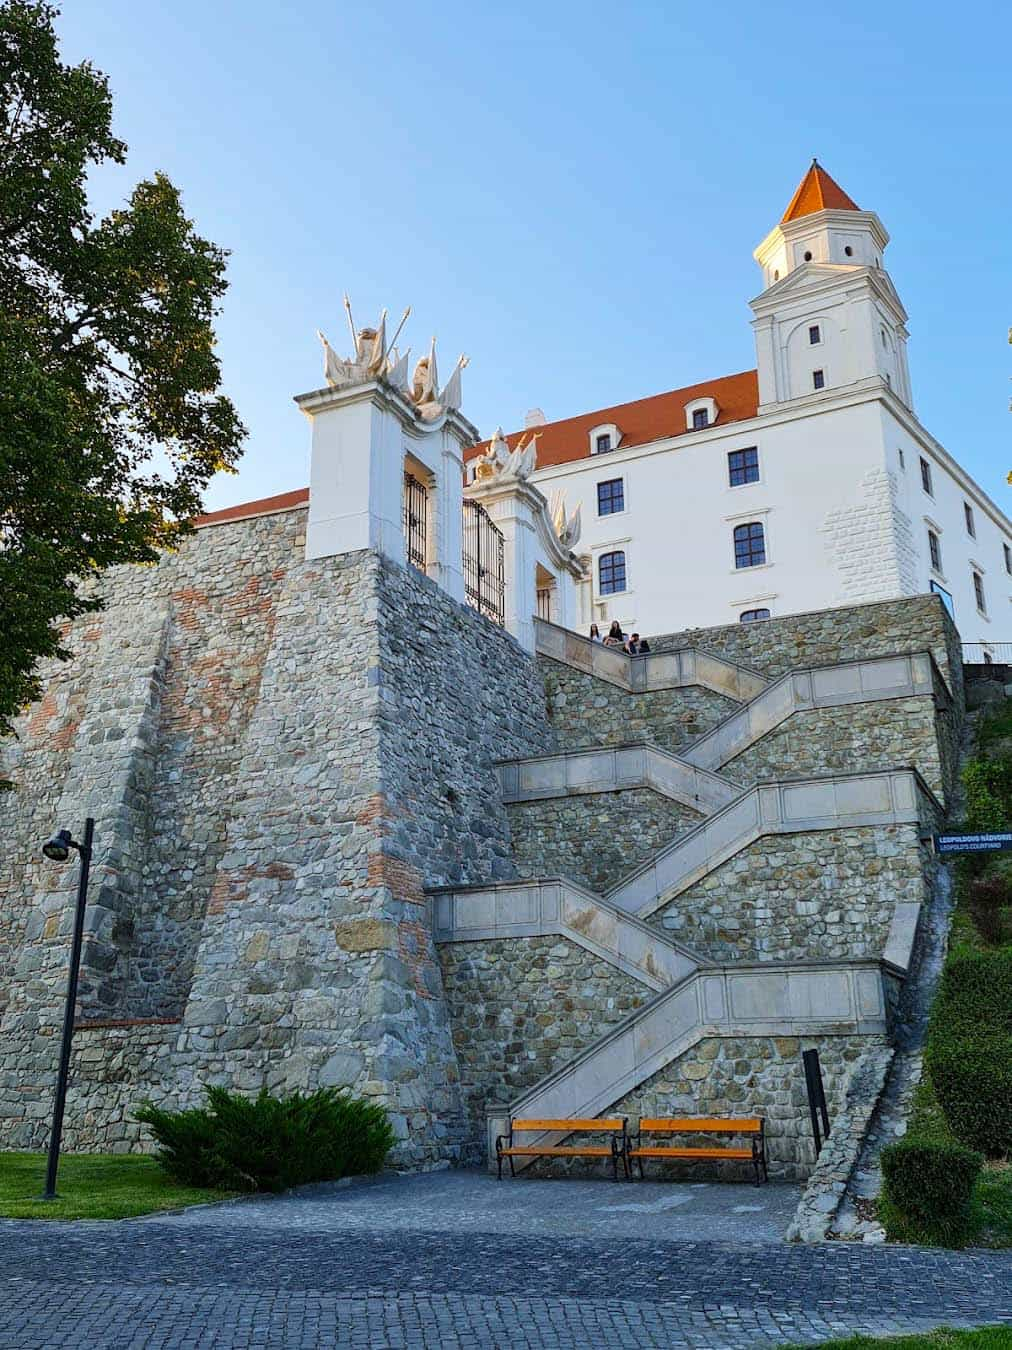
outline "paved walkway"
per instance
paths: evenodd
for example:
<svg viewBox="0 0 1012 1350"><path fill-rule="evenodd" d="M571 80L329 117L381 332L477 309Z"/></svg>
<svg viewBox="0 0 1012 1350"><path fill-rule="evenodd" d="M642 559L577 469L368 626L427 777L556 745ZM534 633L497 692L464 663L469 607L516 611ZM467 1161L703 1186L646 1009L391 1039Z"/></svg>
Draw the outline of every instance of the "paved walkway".
<svg viewBox="0 0 1012 1350"><path fill-rule="evenodd" d="M848 1244L802 1247L772 1241L792 1206L792 1188L706 1187L518 1180L498 1186L481 1174L442 1173L118 1223L0 1222L0 1350L41 1350L69 1346L103 1350L276 1347L572 1347L744 1347L807 1343L858 1330L881 1332L1012 1320L1012 1257L998 1253L948 1253Z"/></svg>

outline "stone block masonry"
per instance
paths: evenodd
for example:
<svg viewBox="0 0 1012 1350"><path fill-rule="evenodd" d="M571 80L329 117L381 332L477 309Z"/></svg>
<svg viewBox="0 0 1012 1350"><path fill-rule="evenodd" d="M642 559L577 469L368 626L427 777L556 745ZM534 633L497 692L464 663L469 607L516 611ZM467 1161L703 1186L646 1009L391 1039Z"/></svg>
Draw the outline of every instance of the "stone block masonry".
<svg viewBox="0 0 1012 1350"><path fill-rule="evenodd" d="M815 1160L801 1057L802 1049L818 1048L831 1121L842 1105L853 1069L872 1047L885 1045L881 1037L840 1035L801 1040L796 1037L712 1037L703 1040L616 1103L614 1112L634 1118L691 1115L726 1117L758 1114L766 1118L770 1176L786 1179L807 1177ZM654 1162L646 1164L650 1177L670 1176L729 1179L735 1175L736 1164L660 1164ZM741 1180L751 1180L752 1168L745 1163L737 1170Z"/></svg>
<svg viewBox="0 0 1012 1350"><path fill-rule="evenodd" d="M648 788L630 788L617 791L516 803L507 806L517 874L524 877L542 877L561 872L599 892L607 890L643 861L703 818L701 814Z"/></svg>
<svg viewBox="0 0 1012 1350"><path fill-rule="evenodd" d="M557 1068L646 1001L651 991L643 984L563 938L539 937L526 939L444 944L440 949L444 983L472 1136L474 1161L479 1161L485 1114L488 1101L507 1102Z"/></svg>
<svg viewBox="0 0 1012 1350"><path fill-rule="evenodd" d="M649 638L653 650L658 652L698 646L774 679L793 669L882 656L930 651L962 715L962 661L959 634L938 596L925 595L797 614L749 624L737 623L719 627L686 630Z"/></svg>
<svg viewBox="0 0 1012 1350"><path fill-rule="evenodd" d="M398 1136L395 1163L420 1168L477 1157L489 1101L599 1088L594 1057L609 1045L631 1110L770 1108L781 1142L801 1131L787 1043L816 986L836 1010L808 1023L841 1078L853 1049L885 1031L877 959L896 947L899 907L911 939L924 878L931 873L913 820L801 821L796 832L745 839L643 923L580 888L519 880L567 873L597 892L652 870L703 811L717 835L738 822L735 782L916 764L934 785L952 778L960 713L946 625L938 606L917 599L832 616L698 634L696 651L637 667L630 681L593 676L565 653L529 658L507 634L415 572L368 551L304 560L304 508L205 527L156 567L118 570L106 579L107 609L69 632L73 660L48 670L45 694L1 753L16 790L0 799L0 1142L38 1148L46 1137L68 952L74 874L38 859L51 829L96 815L98 834L66 1137L75 1149L148 1147L132 1111L146 1097L165 1105L195 1105L210 1082L247 1092L345 1086L388 1107ZM745 665L773 677L795 657L806 666L864 655L933 650L943 668L935 692L793 713L777 727L747 714L752 742L716 775L686 750L763 688ZM839 780L833 787L792 782L793 798L854 804L865 789ZM786 787L741 796L781 827ZM671 1063L641 1058L640 1024L663 1038ZM803 1150L781 1143L774 1159L790 1175L808 1166ZM738 999L762 1003L765 1021L735 1020ZM569 749L612 746L615 752L548 764ZM430 890L446 918L436 950ZM708 647L738 663L733 667L702 654ZM698 960L729 962L708 975ZM949 740L939 716L952 703Z"/></svg>
<svg viewBox="0 0 1012 1350"><path fill-rule="evenodd" d="M28 921L2 910L16 950L0 1039L0 1133L24 1146L41 1143L51 1087L68 940L69 875L31 861L56 822L74 825L95 800L118 802L116 823L99 816L100 904L89 907L89 928L120 941L106 965L101 1015L133 1021L134 1026L85 1032L76 1049L68 1137L89 1148L140 1145L130 1106L145 1095L186 1106L212 1081L248 1091L347 1085L388 1105L400 1138L398 1160L414 1166L460 1156L466 1132L455 1056L423 889L428 885L514 875L495 759L500 755L530 756L554 748L536 667L503 631L451 600L430 581L366 553L304 562L301 510L204 529L158 567L119 573L109 579L109 602L91 641L109 655L54 670L46 701L30 712L8 770L19 786L0 806L21 847L11 875ZM146 1031L137 1018L181 1016L171 1033ZM118 1067L95 1055L104 1044ZM108 746L123 746L122 770ZM39 882L52 889L40 907Z"/></svg>
<svg viewBox="0 0 1012 1350"><path fill-rule="evenodd" d="M543 655L538 661L543 675L548 714L560 750L619 745L645 740L674 753L721 722L741 705L735 700L700 686L690 686L675 690L654 690L634 693Z"/></svg>
<svg viewBox="0 0 1012 1350"><path fill-rule="evenodd" d="M692 885L650 918L674 938L715 961L879 957L885 950L897 903L921 904L927 895L926 860L916 825L894 825L789 834L760 839Z"/></svg>
<svg viewBox="0 0 1012 1350"><path fill-rule="evenodd" d="M933 699L927 695L880 702L799 711L741 753L720 766L723 774L744 786L760 781L850 772L859 766L862 771L912 765L937 795L943 798L953 786L941 748L940 722Z"/></svg>

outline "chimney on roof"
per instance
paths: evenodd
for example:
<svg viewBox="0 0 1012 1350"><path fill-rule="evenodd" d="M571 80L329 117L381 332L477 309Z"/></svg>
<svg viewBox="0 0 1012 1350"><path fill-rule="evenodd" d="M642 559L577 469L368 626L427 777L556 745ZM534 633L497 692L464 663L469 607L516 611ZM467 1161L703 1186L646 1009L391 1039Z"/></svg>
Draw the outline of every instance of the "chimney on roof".
<svg viewBox="0 0 1012 1350"><path fill-rule="evenodd" d="M544 412L540 407L536 407L529 410L525 415L524 424L525 429L529 429L546 425L547 420Z"/></svg>

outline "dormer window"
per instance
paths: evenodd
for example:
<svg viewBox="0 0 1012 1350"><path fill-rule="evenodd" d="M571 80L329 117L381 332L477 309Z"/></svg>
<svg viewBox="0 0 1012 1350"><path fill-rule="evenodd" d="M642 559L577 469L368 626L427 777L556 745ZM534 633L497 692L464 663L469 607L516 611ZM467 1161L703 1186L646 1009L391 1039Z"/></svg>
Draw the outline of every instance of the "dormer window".
<svg viewBox="0 0 1012 1350"><path fill-rule="evenodd" d="M718 405L712 397L703 397L691 401L685 405L686 428L691 431L696 431L708 428L716 422L718 417Z"/></svg>
<svg viewBox="0 0 1012 1350"><path fill-rule="evenodd" d="M609 423L607 424L599 424L589 429L588 435L590 455L601 454L611 452L619 448L622 439L620 430L617 425Z"/></svg>

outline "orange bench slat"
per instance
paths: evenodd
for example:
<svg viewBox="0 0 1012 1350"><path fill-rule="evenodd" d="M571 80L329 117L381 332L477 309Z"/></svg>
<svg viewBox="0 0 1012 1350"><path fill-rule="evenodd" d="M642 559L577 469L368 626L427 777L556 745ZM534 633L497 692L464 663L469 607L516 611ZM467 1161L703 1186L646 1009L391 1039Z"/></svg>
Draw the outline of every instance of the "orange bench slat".
<svg viewBox="0 0 1012 1350"><path fill-rule="evenodd" d="M629 1157L680 1158L730 1159L752 1161L753 1157L751 1149L732 1149L684 1148L657 1146L646 1146L629 1149Z"/></svg>
<svg viewBox="0 0 1012 1350"><path fill-rule="evenodd" d="M639 1131L649 1133L699 1133L758 1134L762 1130L761 1118L722 1119L716 1118L644 1118L639 1121Z"/></svg>

